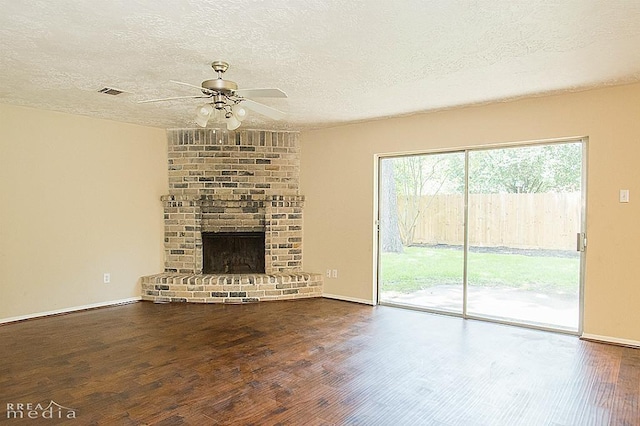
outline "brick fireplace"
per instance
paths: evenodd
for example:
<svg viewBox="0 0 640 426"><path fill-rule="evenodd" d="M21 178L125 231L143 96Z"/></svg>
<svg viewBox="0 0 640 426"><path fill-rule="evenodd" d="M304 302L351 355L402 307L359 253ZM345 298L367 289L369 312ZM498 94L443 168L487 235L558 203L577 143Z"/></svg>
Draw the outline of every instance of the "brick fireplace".
<svg viewBox="0 0 640 426"><path fill-rule="evenodd" d="M302 220L304 197L299 194L299 150L298 133L246 130L231 132L213 129L182 129L168 131L169 194L161 198L164 205L165 237L165 272L142 278L142 299L169 302L238 303L322 296L322 275L302 272ZM244 250L242 242L234 242L234 237L241 239L248 235L264 236L264 261L258 265L264 272L249 268L247 259L239 260L243 255L255 258L255 254L232 253L233 250ZM216 238L220 241L212 253L204 254L203 241ZM209 269L211 264L218 264L212 273Z"/></svg>

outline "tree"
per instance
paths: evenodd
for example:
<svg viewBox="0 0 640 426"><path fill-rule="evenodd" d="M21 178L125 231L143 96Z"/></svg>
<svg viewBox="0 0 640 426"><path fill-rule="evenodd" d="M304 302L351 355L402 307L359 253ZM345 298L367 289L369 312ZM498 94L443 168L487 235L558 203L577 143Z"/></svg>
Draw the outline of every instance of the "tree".
<svg viewBox="0 0 640 426"><path fill-rule="evenodd" d="M383 159L381 162L381 184L380 229L379 233L381 240L381 248L383 252L388 252L403 253L403 247L400 235L398 216L398 211L396 185L394 174L394 159Z"/></svg>
<svg viewBox="0 0 640 426"><path fill-rule="evenodd" d="M446 154L398 157L395 161L395 176L398 189L398 194L402 199L404 204L399 222L402 240L405 246L413 245L416 227L424 209L429 208L432 198L423 207L422 198L425 194L434 195L440 192L444 185L450 181L450 174L447 161L450 155Z"/></svg>
<svg viewBox="0 0 640 426"><path fill-rule="evenodd" d="M577 143L557 144L473 151L469 155L469 193L531 193L576 191L580 189L581 181L581 144ZM457 184L461 190L464 186L464 180L458 179Z"/></svg>

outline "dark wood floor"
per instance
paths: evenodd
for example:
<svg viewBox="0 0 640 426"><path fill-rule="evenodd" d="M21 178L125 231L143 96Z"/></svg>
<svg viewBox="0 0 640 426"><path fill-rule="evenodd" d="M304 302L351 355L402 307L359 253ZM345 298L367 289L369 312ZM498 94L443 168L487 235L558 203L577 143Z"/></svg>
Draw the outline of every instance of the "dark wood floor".
<svg viewBox="0 0 640 426"><path fill-rule="evenodd" d="M66 424L141 425L293 424L306 425L640 425L640 350L581 341L575 337L386 307L373 307L325 299L314 299L241 305L157 304L145 302L0 326L0 424L40 424L33 420L6 420L6 403L47 403L51 400L76 410L77 419Z"/></svg>

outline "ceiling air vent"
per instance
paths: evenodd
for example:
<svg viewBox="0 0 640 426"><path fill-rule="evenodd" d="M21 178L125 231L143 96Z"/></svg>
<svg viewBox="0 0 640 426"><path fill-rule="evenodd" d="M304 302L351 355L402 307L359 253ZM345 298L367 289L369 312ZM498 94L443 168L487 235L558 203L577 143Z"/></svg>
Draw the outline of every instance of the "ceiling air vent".
<svg viewBox="0 0 640 426"><path fill-rule="evenodd" d="M97 91L100 93L102 93L114 96L120 95L121 94L125 92L117 89L106 87L105 87Z"/></svg>

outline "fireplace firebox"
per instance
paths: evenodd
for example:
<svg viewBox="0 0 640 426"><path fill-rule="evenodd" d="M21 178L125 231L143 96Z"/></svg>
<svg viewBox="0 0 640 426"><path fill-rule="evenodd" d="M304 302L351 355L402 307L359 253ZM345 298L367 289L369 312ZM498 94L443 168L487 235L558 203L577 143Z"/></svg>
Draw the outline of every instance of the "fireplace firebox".
<svg viewBox="0 0 640 426"><path fill-rule="evenodd" d="M265 273L265 232L202 232L203 256L203 274L244 274L248 273L261 274Z"/></svg>

